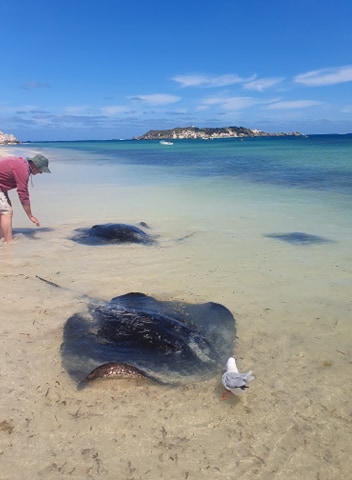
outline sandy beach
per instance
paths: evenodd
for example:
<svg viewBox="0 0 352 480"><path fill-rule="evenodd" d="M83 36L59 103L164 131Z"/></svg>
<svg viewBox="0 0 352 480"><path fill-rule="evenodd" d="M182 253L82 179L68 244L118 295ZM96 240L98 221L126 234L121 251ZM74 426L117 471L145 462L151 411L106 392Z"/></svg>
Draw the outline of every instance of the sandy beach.
<svg viewBox="0 0 352 480"><path fill-rule="evenodd" d="M195 193L191 184L159 186L102 185L79 181L74 168L68 183L63 183L68 171L53 161L53 176L41 175L30 189L33 213L42 221L39 229L33 227L23 213L13 191L15 242L11 245L0 244L1 320L0 379L1 391L0 438L1 480L24 479L158 479L325 480L348 479L350 474L348 445L351 437L351 285L352 259L350 246L351 226L341 222L338 240L335 227L322 219L322 231L332 242L302 247L267 238L262 234L292 229L293 201L288 194L275 209L270 202L270 193L262 186L261 201L241 202L241 190L233 191L234 201L230 210L220 194L208 205L206 184ZM61 365L60 350L63 326L69 316L85 309L84 295L104 300L136 290L163 300L182 300L193 303L212 301L223 304L233 313L237 323L235 354L241 371L253 370L256 378L244 396L222 399L221 377L179 388L164 387L147 381L102 381L78 391ZM109 221L130 223L147 222L159 241L153 246L129 245L94 247L78 245L69 239L75 228ZM318 216L318 203L302 207L301 231L309 230L309 215ZM39 275L68 289L55 289L37 279ZM17 150L0 148L0 156Z"/></svg>

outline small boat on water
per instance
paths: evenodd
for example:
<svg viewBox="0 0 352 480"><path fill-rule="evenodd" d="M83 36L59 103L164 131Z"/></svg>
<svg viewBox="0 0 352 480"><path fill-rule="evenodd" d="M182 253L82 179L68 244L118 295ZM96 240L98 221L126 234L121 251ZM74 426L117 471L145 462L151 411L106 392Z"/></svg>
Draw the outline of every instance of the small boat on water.
<svg viewBox="0 0 352 480"><path fill-rule="evenodd" d="M160 144L163 145L173 145L173 142L167 141L162 140L161 142L160 140Z"/></svg>

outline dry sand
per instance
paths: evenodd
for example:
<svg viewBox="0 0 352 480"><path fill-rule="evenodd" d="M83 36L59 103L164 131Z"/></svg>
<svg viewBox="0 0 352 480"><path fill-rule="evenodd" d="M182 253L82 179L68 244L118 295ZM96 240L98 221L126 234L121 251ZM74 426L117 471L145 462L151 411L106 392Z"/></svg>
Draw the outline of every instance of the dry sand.
<svg viewBox="0 0 352 480"><path fill-rule="evenodd" d="M194 194L191 186L177 187L79 186L46 185L44 175L31 191L33 212L43 222L40 230L32 227L15 201L15 229L23 229L11 246L0 244L1 325L0 372L1 403L0 414L0 480L25 479L150 479L333 480L350 478L351 404L351 286L352 259L350 247L351 227L342 227L338 242L307 247L289 245L262 236L278 227L287 232L290 223L289 206L268 212L264 202L241 204L240 192L230 212L220 198L209 203L202 193ZM238 327L235 354L241 371L253 369L256 378L245 395L221 400L223 389L219 378L180 388L163 387L144 381L102 381L78 392L61 365L60 352L63 325L70 315L85 308L84 294L106 300L129 291L140 291L164 300L175 299L191 302L215 301L223 304L234 313ZM76 244L68 238L74 228L113 220L127 223L148 222L159 239L158 245L146 247L137 245L89 247ZM37 274L72 290L55 289L37 279ZM330 237L334 237L335 225L325 225Z"/></svg>

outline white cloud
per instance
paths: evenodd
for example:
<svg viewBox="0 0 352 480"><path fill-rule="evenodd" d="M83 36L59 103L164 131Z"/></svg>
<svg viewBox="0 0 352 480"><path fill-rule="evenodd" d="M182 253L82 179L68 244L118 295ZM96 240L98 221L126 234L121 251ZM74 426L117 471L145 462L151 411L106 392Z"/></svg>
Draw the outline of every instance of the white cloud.
<svg viewBox="0 0 352 480"><path fill-rule="evenodd" d="M119 105L109 105L111 106L106 106L101 108L101 111L103 115L113 115L123 113L124 113L129 109L125 106Z"/></svg>
<svg viewBox="0 0 352 480"><path fill-rule="evenodd" d="M194 109L197 111L204 111L209 109L209 106L205 105L200 105Z"/></svg>
<svg viewBox="0 0 352 480"><path fill-rule="evenodd" d="M181 87L192 87L196 86L213 87L222 87L240 83L251 80L242 78L237 75L233 74L227 74L219 76L212 76L193 74L195 75L178 75L172 78L175 82L179 83Z"/></svg>
<svg viewBox="0 0 352 480"><path fill-rule="evenodd" d="M148 104L149 105L159 106L160 105L165 105L175 103L182 99L180 97L168 94L151 94L149 95L137 95L133 97L130 97L130 100Z"/></svg>
<svg viewBox="0 0 352 480"><path fill-rule="evenodd" d="M271 110L280 109L284 110L285 109L298 109L310 107L323 104L322 103L322 102L311 100L296 100L292 101L280 101L267 106L266 108Z"/></svg>
<svg viewBox="0 0 352 480"><path fill-rule="evenodd" d="M346 113L352 113L352 105L345 105L345 106L341 108L341 112Z"/></svg>
<svg viewBox="0 0 352 480"><path fill-rule="evenodd" d="M17 105L13 105L8 102L7 104L5 103L0 106L1 112L4 113L8 114L25 113L29 113L39 108L35 105L33 104Z"/></svg>
<svg viewBox="0 0 352 480"><path fill-rule="evenodd" d="M352 81L352 65L348 65L340 67L332 68L328 68L317 70L307 72L296 76L294 79L294 82L309 86L319 86L332 85Z"/></svg>
<svg viewBox="0 0 352 480"><path fill-rule="evenodd" d="M78 115L87 114L87 113L90 109L91 108L87 105L71 105L73 106L68 106L64 107L63 112L70 115Z"/></svg>
<svg viewBox="0 0 352 480"><path fill-rule="evenodd" d="M202 104L205 105L219 105L222 109L230 111L234 111L243 110L258 104L264 103L252 97L232 97L216 96L214 97L210 97L203 99Z"/></svg>
<svg viewBox="0 0 352 480"><path fill-rule="evenodd" d="M172 78L175 82L179 83L181 87L185 87L198 86L208 82L205 76L197 75L179 75Z"/></svg>
<svg viewBox="0 0 352 480"><path fill-rule="evenodd" d="M262 91L275 85L282 82L285 79L282 77L268 77L270 78L266 78L254 80L249 82L244 85L244 88L250 90Z"/></svg>

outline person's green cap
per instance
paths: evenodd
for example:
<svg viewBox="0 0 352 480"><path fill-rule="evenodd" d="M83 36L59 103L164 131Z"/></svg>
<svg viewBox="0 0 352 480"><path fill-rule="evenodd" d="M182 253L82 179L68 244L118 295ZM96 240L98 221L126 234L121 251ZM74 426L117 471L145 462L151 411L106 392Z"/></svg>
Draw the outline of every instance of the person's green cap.
<svg viewBox="0 0 352 480"><path fill-rule="evenodd" d="M36 167L40 170L45 173L51 173L51 172L48 167L49 162L47 158L44 156L40 154L38 154L33 157L28 159L33 162Z"/></svg>

